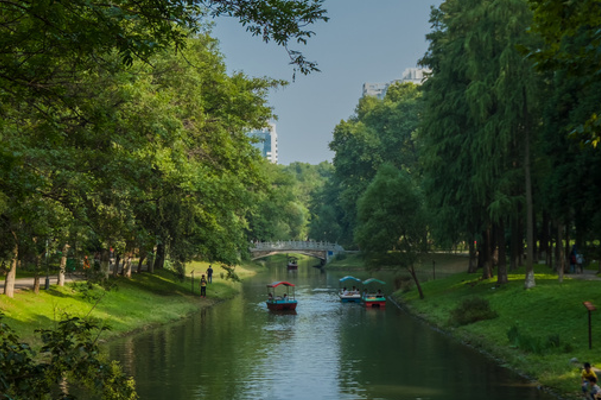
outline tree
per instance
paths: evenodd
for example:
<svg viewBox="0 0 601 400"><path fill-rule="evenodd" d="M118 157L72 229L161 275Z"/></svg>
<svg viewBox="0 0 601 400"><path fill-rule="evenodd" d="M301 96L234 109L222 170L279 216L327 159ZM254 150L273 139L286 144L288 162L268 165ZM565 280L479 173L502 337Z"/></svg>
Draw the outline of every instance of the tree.
<svg viewBox="0 0 601 400"><path fill-rule="evenodd" d="M559 0L529 0L534 16L531 31L543 39L543 45L529 48L531 52L530 56L536 61L538 67L545 71L561 71L562 75L568 77L582 89L595 85L600 69L601 56L597 50L601 43L600 17L601 3L597 0L587 0L567 2ZM601 120L599 116L601 112L598 103L586 113L571 121L567 127L570 133L594 147L598 145L601 140Z"/></svg>
<svg viewBox="0 0 601 400"><path fill-rule="evenodd" d="M356 203L372 180L381 165L386 162L414 173L418 173L417 164L417 150L415 142L415 136L421 109L420 93L416 85L409 83L392 85L388 90L385 98L381 100L370 96L360 99L356 109L356 115L338 124L334 131L334 138L329 147L336 153L333 162L335 169L335 178L333 182L337 185L339 192L337 203L342 213L338 224L342 229L341 242L346 245L352 244L352 233L356 225Z"/></svg>
<svg viewBox="0 0 601 400"><path fill-rule="evenodd" d="M98 337L95 333L100 329L97 323L75 317L69 317L58 323L57 329L45 329L37 331L40 335L43 344L39 354L44 358L37 357L38 353L28 344L22 342L10 327L0 320L0 390L6 398L40 399L63 398L76 399L75 395L68 393L69 386L76 385L85 388L89 395L98 395L107 400L130 400L137 399L133 380L125 375L116 362L108 362L102 359L97 343Z"/></svg>
<svg viewBox="0 0 601 400"><path fill-rule="evenodd" d="M360 199L358 205L358 215L359 223L355 232L355 239L367 261L369 266L373 268L379 268L384 266L396 268L406 268L412 276L420 294L420 298L425 298L414 268L421 254L427 251L427 219L425 212L423 199L417 187L407 172L399 170L389 164L383 164L374 179Z"/></svg>
<svg viewBox="0 0 601 400"><path fill-rule="evenodd" d="M434 93L425 97L429 105L425 114L424 136L433 135L433 139L425 139L431 162L430 173L444 167L440 163L443 152L449 152L446 140L438 140L436 136L462 135L451 143L458 145L449 150L458 157L455 162L458 168L453 179L448 171L437 180L459 179L471 186L471 190L463 192L459 202L475 202L477 214L473 226L482 232L483 278L492 277L492 253L497 244L491 240L504 237L504 227L511 215L518 212L518 204L525 201L528 249L526 287L534 286L533 263L533 208L530 166L530 146L539 118L540 80L529 61L523 59L517 48L518 44L524 45L536 39L525 34L532 18L524 0L484 0L462 1L449 0L442 4L439 10L433 12L432 20L435 30L429 37L432 46L422 62L434 71L423 89ZM499 283L507 282L505 257L499 260ZM435 191L441 192L436 198L445 198L444 190L450 186L430 186ZM440 101L440 97L447 97L443 105ZM450 125L453 119L461 124ZM504 250L504 242L497 245Z"/></svg>

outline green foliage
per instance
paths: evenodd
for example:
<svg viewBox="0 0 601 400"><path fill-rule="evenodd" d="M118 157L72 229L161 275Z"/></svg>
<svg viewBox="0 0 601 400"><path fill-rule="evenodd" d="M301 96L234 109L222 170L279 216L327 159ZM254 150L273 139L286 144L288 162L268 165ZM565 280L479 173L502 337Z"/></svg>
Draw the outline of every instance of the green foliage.
<svg viewBox="0 0 601 400"><path fill-rule="evenodd" d="M543 354L552 351L563 353L568 353L573 350L573 346L568 343L562 343L558 334L547 335L546 338L525 334L521 332L517 325L513 325L507 332L507 337L511 345L526 352L537 354Z"/></svg>
<svg viewBox="0 0 601 400"><path fill-rule="evenodd" d="M489 302L485 299L480 297L473 297L464 300L453 309L450 313L449 324L455 326L461 326L471 324L480 321L491 319L498 317L498 313L491 309Z"/></svg>
<svg viewBox="0 0 601 400"><path fill-rule="evenodd" d="M222 265L222 270L223 268L226 272L225 279L230 280L234 282L240 282L241 279L235 271L235 266L230 266Z"/></svg>
<svg viewBox="0 0 601 400"><path fill-rule="evenodd" d="M369 265L373 267L391 266L412 268L419 255L427 249L425 240L427 229L427 219L424 213L424 202L420 192L407 172L399 170L389 164L384 164L379 170L376 176L359 200L358 209L359 224L355 233L355 240L361 248L362 253L367 257Z"/></svg>
<svg viewBox="0 0 601 400"><path fill-rule="evenodd" d="M13 330L0 320L0 379L2 393L8 398L44 399L59 398L77 399L73 394L60 393L71 384L85 388L91 394L99 395L103 399L122 400L137 399L133 380L125 375L116 363L103 361L97 343L97 332L104 330L95 322L74 317L70 317L58 323L57 329L43 329L38 331L43 343L40 353L41 359L36 357L37 353L26 343L22 343Z"/></svg>
<svg viewBox="0 0 601 400"><path fill-rule="evenodd" d="M328 202L322 202L323 206L316 210L316 214L324 220L319 223L319 231L329 234L325 222L335 228L338 236L337 241L347 247L353 244L354 231L357 225L357 203L383 164L388 163L411 174L417 174L417 145L415 137L421 111L421 93L416 85L409 83L391 85L385 99L381 100L370 96L360 99L355 111L356 115L338 124L334 130L334 139L329 145L331 150L335 152L333 163L335 168L334 178L321 197Z"/></svg>
<svg viewBox="0 0 601 400"><path fill-rule="evenodd" d="M550 72L557 72L571 80L581 89L596 85L600 58L598 47L601 40L601 32L598 28L601 23L600 14L600 5L598 0L583 0L566 3L560 0L529 0L534 16L531 31L543 38L543 45L530 49L530 57L536 61L538 68ZM589 103L589 110L563 126L562 131L569 130L575 136L586 144L597 147L601 141L600 117L601 111L597 103Z"/></svg>

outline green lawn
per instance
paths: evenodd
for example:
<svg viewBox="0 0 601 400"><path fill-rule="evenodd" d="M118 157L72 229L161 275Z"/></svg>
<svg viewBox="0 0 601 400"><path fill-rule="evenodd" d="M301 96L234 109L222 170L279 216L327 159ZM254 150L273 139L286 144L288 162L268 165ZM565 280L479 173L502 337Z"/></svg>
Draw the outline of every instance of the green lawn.
<svg viewBox="0 0 601 400"><path fill-rule="evenodd" d="M153 274L133 274L131 279L110 277L110 282L113 286L110 290L106 290L96 284L89 288L84 282L66 285L65 287L52 286L48 291L42 290L37 295L30 291L17 292L14 298L0 296L0 310L4 315L3 321L16 331L23 340L31 343L36 341L34 333L36 329L52 327L63 315L78 316L89 315L102 321L112 329L103 335L105 339L133 331L150 328L162 324L180 319L202 307L209 306L221 300L233 297L238 291L238 283L220 278L220 269L213 266L216 271L205 300L199 297L199 280L200 274L196 273L193 288L190 273L182 282L170 271L161 270ZM251 275L257 266L236 267L236 272L242 276ZM201 268L203 273L207 270L204 264L187 266L189 270Z"/></svg>
<svg viewBox="0 0 601 400"><path fill-rule="evenodd" d="M458 273L444 279L431 280L422 284L426 299L420 300L415 288L406 293L396 292L395 297L416 314L421 316L433 324L452 333L456 337L474 346L485 350L514 368L538 379L541 384L552 388L570 398L579 398L578 378L582 362L587 361L597 367L601 367L601 316L601 312L592 312L593 336L593 350L588 350L588 313L582 302L589 301L601 308L601 281L571 279L570 275L566 275L563 283L558 283L558 277L546 266L538 264L535 268L536 287L524 290L524 270L521 269L509 275L510 283L502 286L496 285L496 279L481 280L479 274ZM451 311L464 300L473 297L487 299L493 311L499 313L497 318L474 323L460 327L454 327L450 320ZM555 347L547 348L539 354L513 347L508 338L509 329L515 326L524 337L543 343L554 343ZM580 363L570 363L571 358L577 358Z"/></svg>

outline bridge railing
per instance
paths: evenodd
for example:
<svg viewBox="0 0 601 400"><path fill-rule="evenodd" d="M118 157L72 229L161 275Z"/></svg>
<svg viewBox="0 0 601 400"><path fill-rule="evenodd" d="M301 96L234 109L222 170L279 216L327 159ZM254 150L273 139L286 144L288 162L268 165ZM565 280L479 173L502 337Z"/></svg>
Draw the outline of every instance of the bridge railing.
<svg viewBox="0 0 601 400"><path fill-rule="evenodd" d="M259 242L253 243L250 247L250 251L256 251L279 250L287 249L294 250L330 250L338 252L345 250L341 246L335 243L319 241L276 241L274 242Z"/></svg>

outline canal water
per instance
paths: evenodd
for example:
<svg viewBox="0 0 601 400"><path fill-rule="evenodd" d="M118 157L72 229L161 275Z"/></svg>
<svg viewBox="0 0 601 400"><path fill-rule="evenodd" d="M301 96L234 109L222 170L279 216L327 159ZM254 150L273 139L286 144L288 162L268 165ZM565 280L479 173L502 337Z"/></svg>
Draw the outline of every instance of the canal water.
<svg viewBox="0 0 601 400"><path fill-rule="evenodd" d="M166 327L124 338L109 345L110 356L121 362L125 370L135 378L141 400L336 400L340 399L425 400L434 399L457 400L501 400L554 399L515 374L494 364L480 354L459 344L408 315L389 302L385 309L365 309L360 304L340 303L336 293L339 287L338 280L346 274L321 272L309 262L300 263L297 271L288 271L285 265L270 266L269 271L244 282L241 294L232 300L202 311L186 320ZM298 307L295 314L277 314L267 310L265 303L267 284L281 279L295 284ZM366 274L355 274L362 279L368 278ZM381 279L391 281L385 275L379 275Z"/></svg>

